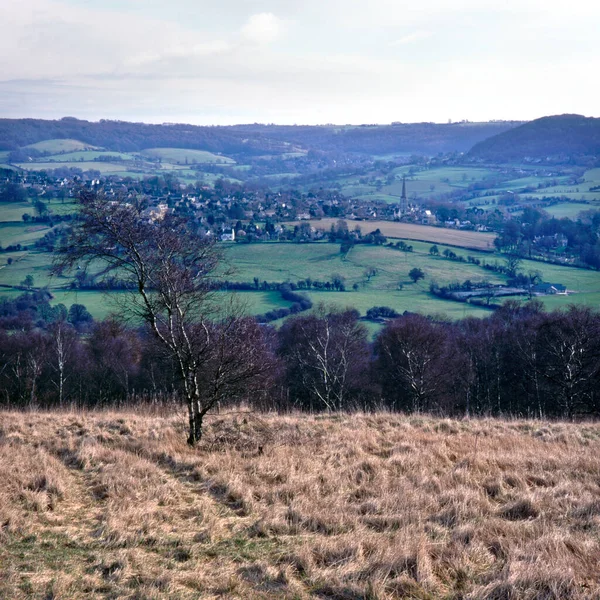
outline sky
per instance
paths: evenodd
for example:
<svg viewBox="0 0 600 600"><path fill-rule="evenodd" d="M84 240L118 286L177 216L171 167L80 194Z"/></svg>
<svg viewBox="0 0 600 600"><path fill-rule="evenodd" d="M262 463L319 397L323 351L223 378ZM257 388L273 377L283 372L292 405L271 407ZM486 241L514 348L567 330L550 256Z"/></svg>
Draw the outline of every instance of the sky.
<svg viewBox="0 0 600 600"><path fill-rule="evenodd" d="M577 0L414 0L73 0L0 0L0 118L32 117L53 119L68 116L91 120L110 119L157 123L170 122L216 125L243 123L320 124L509 120L528 120L552 114L572 113L600 117L600 2Z"/></svg>

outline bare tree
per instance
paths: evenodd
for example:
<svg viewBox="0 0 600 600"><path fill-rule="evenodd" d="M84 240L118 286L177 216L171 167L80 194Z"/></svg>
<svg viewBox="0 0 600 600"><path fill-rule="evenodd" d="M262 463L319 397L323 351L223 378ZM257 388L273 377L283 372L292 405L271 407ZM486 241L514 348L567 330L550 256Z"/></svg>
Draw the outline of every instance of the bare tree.
<svg viewBox="0 0 600 600"><path fill-rule="evenodd" d="M225 318L214 300L214 286L220 255L211 239L195 235L183 220L167 215L164 219L152 220L145 216L142 203L109 202L102 194L83 192L80 197L80 210L77 224L65 245L60 250L54 265L56 274L75 268L96 271L96 280L116 276L120 287L130 291L121 302L123 314L145 322L168 355L175 363L187 409L189 426L188 444L194 445L201 439L204 416L221 398L229 383L253 376L258 369L231 369L231 357L223 351L224 332L238 326L239 314ZM223 323L221 328L214 326L219 319ZM207 379L207 372L212 372L212 379Z"/></svg>
<svg viewBox="0 0 600 600"><path fill-rule="evenodd" d="M62 319L49 327L50 339L50 356L49 363L51 370L55 373L56 377L51 380L58 392L58 403L61 408L64 404L65 398L65 388L69 377L68 368L73 359L72 355L78 343L77 337L72 327Z"/></svg>
<svg viewBox="0 0 600 600"><path fill-rule="evenodd" d="M356 311L350 310L328 312L321 304L312 315L297 317L287 322L282 328L280 334L280 351L287 368L287 378L293 394L297 401L308 404L312 408L331 410L342 410L348 408L348 402L364 374L368 359L367 333L365 327L359 323Z"/></svg>
<svg viewBox="0 0 600 600"><path fill-rule="evenodd" d="M427 318L420 315L410 315L388 322L375 341L376 362L375 367L380 379L384 395L394 403L396 408L404 408L403 403L408 402L408 407L415 411L432 408L442 392L446 381L449 359L447 345L447 330L442 326L430 322Z"/></svg>
<svg viewBox="0 0 600 600"><path fill-rule="evenodd" d="M368 282L378 273L378 269L376 267L372 266L367 266L363 272L363 276L366 278Z"/></svg>

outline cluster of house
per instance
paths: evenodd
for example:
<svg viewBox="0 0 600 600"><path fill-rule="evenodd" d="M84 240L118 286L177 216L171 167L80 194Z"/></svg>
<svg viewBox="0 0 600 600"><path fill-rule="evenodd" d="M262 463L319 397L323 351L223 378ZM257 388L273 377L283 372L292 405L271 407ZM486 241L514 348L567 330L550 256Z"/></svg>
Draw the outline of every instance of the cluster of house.
<svg viewBox="0 0 600 600"><path fill-rule="evenodd" d="M264 225L267 221L275 224L287 221L305 221L327 217L358 221L393 220L462 229L475 229L484 231L489 228L478 220L452 219L440 222L432 209L421 206L416 202L409 203L406 196L406 181L404 185L403 194L398 203L390 203L368 198L355 199L347 198L335 190L321 190L306 193L295 190L285 191L271 191L267 189L254 189L224 182L214 186L176 184L167 191L151 189L147 182L111 178L105 181L95 177L86 183L92 189L102 188L107 198L134 198L142 194L150 204L145 214L151 220L160 220L170 211L186 216L201 225L207 235L215 235L226 241L235 241L241 232L257 232L256 224L260 224L265 234ZM49 199L75 196L82 180L65 177L57 179L32 172L25 175L22 184L36 191L38 196Z"/></svg>

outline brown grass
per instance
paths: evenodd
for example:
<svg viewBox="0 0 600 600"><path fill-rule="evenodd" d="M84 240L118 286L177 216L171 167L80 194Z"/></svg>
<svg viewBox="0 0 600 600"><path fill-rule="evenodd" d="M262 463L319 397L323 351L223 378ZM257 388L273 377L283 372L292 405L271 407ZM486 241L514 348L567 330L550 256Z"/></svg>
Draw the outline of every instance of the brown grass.
<svg viewBox="0 0 600 600"><path fill-rule="evenodd" d="M373 220L375 221L362 221L358 222L348 221L348 225L351 231L355 223L360 226L363 234L379 229L384 236L388 237L444 244L461 247L483 250L492 250L495 234L465 230L461 230L390 221ZM334 218L325 218L321 219L308 221L313 227L329 231L332 224L336 226L338 219ZM296 221L287 223L289 225L299 225L304 221Z"/></svg>
<svg viewBox="0 0 600 600"><path fill-rule="evenodd" d="M459 421L382 414L343 416L212 416L202 447L193 451L185 445L184 419L119 413L0 413L0 598L184 598L491 599L600 599L600 425L485 420Z"/></svg>

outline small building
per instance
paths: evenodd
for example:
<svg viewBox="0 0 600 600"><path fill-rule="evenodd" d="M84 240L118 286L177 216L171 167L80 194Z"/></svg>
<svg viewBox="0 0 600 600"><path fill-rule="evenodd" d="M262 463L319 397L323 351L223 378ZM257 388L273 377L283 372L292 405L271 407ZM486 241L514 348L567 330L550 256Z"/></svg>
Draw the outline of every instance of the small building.
<svg viewBox="0 0 600 600"><path fill-rule="evenodd" d="M561 284L544 283L540 283L532 287L532 292L537 294L552 295L560 294L561 295L567 295L567 287Z"/></svg>
<svg viewBox="0 0 600 600"><path fill-rule="evenodd" d="M222 234L221 237L221 241L235 241L235 230L233 229L225 229Z"/></svg>

